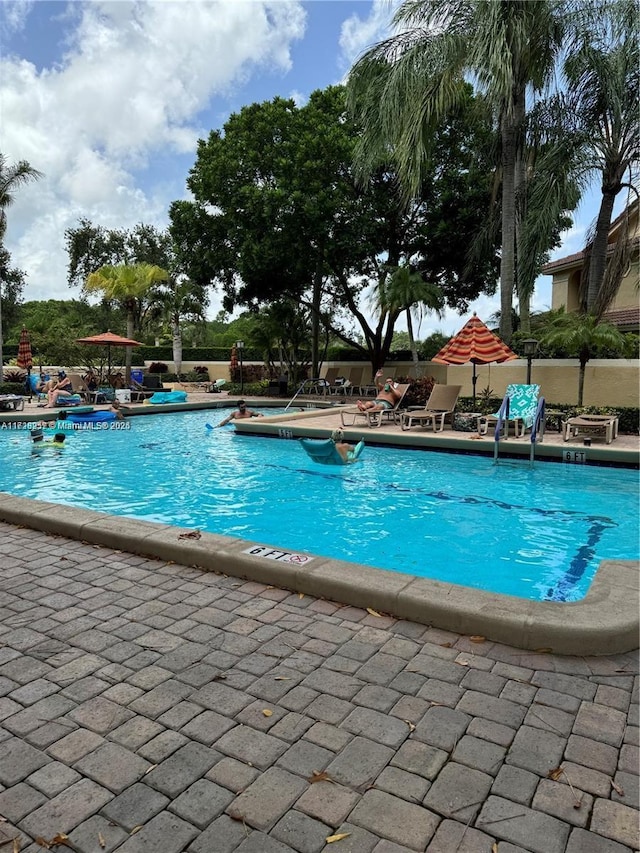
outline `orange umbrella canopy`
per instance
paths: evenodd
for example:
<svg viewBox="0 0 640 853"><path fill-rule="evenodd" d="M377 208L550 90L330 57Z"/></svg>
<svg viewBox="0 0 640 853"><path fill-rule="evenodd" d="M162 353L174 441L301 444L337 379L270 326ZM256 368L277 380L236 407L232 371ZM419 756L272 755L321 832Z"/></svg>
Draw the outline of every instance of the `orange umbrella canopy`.
<svg viewBox="0 0 640 853"><path fill-rule="evenodd" d="M462 365L471 362L475 364L486 364L494 362L502 362L518 358L516 354L493 333L488 328L477 316L475 312L463 327L431 360L438 363Z"/></svg>
<svg viewBox="0 0 640 853"><path fill-rule="evenodd" d="M87 344L91 344L105 346L138 346L142 345L140 342L117 335L109 331L96 335L83 338L77 339L76 343Z"/></svg>
<svg viewBox="0 0 640 853"><path fill-rule="evenodd" d="M109 375L111 371L111 346L133 347L143 345L139 342L108 331L104 333L79 339L76 339L76 343L103 346L107 346L108 371Z"/></svg>
<svg viewBox="0 0 640 853"><path fill-rule="evenodd" d="M18 366L29 371L31 370L33 363L32 350L28 331L24 326L20 335L18 349L17 362Z"/></svg>
<svg viewBox="0 0 640 853"><path fill-rule="evenodd" d="M474 402L476 395L476 364L488 364L494 362L502 362L519 358L516 354L493 333L488 328L477 316L475 312L462 328L431 360L437 363L461 365L472 362L473 366L472 385Z"/></svg>

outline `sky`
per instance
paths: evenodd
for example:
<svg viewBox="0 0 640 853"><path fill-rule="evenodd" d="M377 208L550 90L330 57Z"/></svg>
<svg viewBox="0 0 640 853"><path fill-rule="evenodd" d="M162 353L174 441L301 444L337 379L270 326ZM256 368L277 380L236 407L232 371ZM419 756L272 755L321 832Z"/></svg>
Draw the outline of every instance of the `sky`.
<svg viewBox="0 0 640 853"><path fill-rule="evenodd" d="M282 96L303 104L313 90L342 82L354 61L367 48L387 35L396 0L135 0L51 2L47 0L5 0L0 6L0 150L11 164L24 159L45 176L19 189L9 214L5 243L14 265L26 272L25 301L79 298L79 289L67 285L64 232L85 218L106 228L129 228L140 222L166 228L170 202L189 197L185 179L194 163L197 142L245 105ZM586 231L597 213L597 185L574 214L574 224L551 259L582 250ZM449 310L441 319L429 314L422 322L417 336L423 338L436 331L453 335L469 317ZM543 275L538 282L531 309L544 311L551 306L551 278ZM499 297L478 299L471 307L485 321L499 308ZM220 309L220 298L212 291L210 317Z"/></svg>

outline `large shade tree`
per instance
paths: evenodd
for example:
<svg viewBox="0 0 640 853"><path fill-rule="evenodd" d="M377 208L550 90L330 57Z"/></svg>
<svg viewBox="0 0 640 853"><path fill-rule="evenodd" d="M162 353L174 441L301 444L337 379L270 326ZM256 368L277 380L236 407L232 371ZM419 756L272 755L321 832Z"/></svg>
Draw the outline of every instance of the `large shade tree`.
<svg viewBox="0 0 640 853"><path fill-rule="evenodd" d="M42 173L30 165L27 161L22 160L10 165L6 156L0 153L0 247L3 247L7 224L7 216L6 209L14 203L17 190L27 183L42 177ZM3 376L3 356L2 352L3 332L2 303L3 291L8 295L10 287L18 282L14 276L5 278L4 287L0 281L0 383ZM5 257L5 264L7 272L11 271Z"/></svg>
<svg viewBox="0 0 640 853"><path fill-rule="evenodd" d="M461 246L483 218L489 181L484 151L489 129L467 86L464 107L438 130L439 156L425 177L420 195L408 204L401 199L393 163L380 163L365 185L358 185L352 166L358 127L346 114L342 87L314 92L305 108L281 99L253 105L232 116L221 132L215 131L199 143L197 160L187 181L196 201L174 203L171 208L171 231L187 273L193 280L221 285L225 294L225 307L241 304L254 308L285 298L296 300L311 312L314 375L318 375L320 323L335 337L362 352L376 369L383 365L389 351L396 322L406 306L389 303L371 324L366 310L367 294L386 278L388 268L410 263L427 279L441 288L448 304L464 311L469 301L496 283L494 246L469 271Z"/></svg>

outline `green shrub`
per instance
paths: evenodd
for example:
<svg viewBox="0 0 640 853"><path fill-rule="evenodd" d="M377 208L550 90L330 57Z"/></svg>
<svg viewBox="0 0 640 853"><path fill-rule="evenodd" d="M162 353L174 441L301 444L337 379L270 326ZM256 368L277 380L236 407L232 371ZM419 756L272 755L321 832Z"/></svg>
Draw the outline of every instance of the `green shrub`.
<svg viewBox="0 0 640 853"><path fill-rule="evenodd" d="M25 388L24 381L18 383L16 382L11 382L3 381L0 385L0 394L23 395ZM6 372L4 375L6 376Z"/></svg>

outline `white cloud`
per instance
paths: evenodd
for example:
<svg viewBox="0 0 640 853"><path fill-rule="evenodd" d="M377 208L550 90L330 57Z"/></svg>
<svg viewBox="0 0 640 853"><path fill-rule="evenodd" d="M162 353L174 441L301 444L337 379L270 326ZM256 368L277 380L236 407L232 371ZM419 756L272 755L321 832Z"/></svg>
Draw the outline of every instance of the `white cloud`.
<svg viewBox="0 0 640 853"><path fill-rule="evenodd" d="M353 64L364 51L379 41L391 35L391 23L394 12L400 4L400 0L373 0L369 15L365 18L361 18L360 15L354 14L343 23L341 31L340 44L343 66L347 72Z"/></svg>
<svg viewBox="0 0 640 853"><path fill-rule="evenodd" d="M232 93L254 75L275 70L284 74L291 66L290 45L304 34L306 15L299 0L216 0L169 0L163 1L70 3L62 20L68 31L56 62L40 69L32 63L4 52L0 65L0 102L3 118L0 130L0 149L10 162L26 159L45 176L37 182L21 189L9 213L6 243L15 265L28 272L25 299L68 298L64 229L75 226L80 215L107 227L128 227L140 221L165 226L169 202L184 195L187 166L174 166L169 159L195 151L196 140L214 126L209 113L216 98ZM10 4L12 29L28 24L29 4ZM156 172L156 161L161 161L164 171Z"/></svg>

